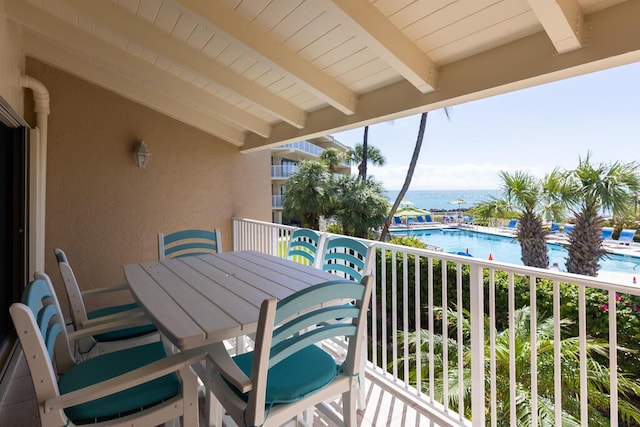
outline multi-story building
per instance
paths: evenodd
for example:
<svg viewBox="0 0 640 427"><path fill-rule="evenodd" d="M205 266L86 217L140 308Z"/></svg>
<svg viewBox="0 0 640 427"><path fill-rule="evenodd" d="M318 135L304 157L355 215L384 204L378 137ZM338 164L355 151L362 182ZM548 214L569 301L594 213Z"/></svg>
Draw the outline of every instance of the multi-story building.
<svg viewBox="0 0 640 427"><path fill-rule="evenodd" d="M347 152L349 149L331 136L321 137L282 145L271 149L271 170L272 204L272 221L275 223L283 223L289 222L287 218L283 218L283 208L286 182L298 169L297 165L300 161L307 160L319 160L322 151L328 148L334 148L342 152ZM350 173L350 163L346 160L337 168L336 173L346 174Z"/></svg>

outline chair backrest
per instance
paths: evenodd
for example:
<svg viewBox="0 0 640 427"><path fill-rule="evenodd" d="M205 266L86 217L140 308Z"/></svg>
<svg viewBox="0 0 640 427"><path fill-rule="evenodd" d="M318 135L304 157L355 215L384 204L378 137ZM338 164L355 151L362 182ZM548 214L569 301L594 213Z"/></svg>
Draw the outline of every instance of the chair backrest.
<svg viewBox="0 0 640 427"><path fill-rule="evenodd" d="M355 239L349 237L335 236L327 239L322 255L322 259L319 267L325 271L333 273L350 280L360 281L364 275L368 274L370 270L370 265L373 255L374 245L367 245Z"/></svg>
<svg viewBox="0 0 640 427"><path fill-rule="evenodd" d="M613 238L612 237L614 229L613 227L602 227L601 238L601 239L605 240L609 240Z"/></svg>
<svg viewBox="0 0 640 427"><path fill-rule="evenodd" d="M398 225L402 224L402 221L400 217L398 216L394 216L393 219L394 220L394 224Z"/></svg>
<svg viewBox="0 0 640 427"><path fill-rule="evenodd" d="M636 231L635 229L622 229L618 238L618 241L622 242L626 242L628 243L632 242Z"/></svg>
<svg viewBox="0 0 640 427"><path fill-rule="evenodd" d="M324 236L314 230L303 228L298 228L293 231L290 238L287 250L287 258L300 263L308 265L317 265L320 257L318 256L324 240Z"/></svg>
<svg viewBox="0 0 640 427"><path fill-rule="evenodd" d="M424 216L422 215L418 215L416 218L418 223L424 223L425 221Z"/></svg>
<svg viewBox="0 0 640 427"><path fill-rule="evenodd" d="M511 218L507 226L509 228L515 228L518 220L514 218Z"/></svg>
<svg viewBox="0 0 640 427"><path fill-rule="evenodd" d="M85 322L87 321L87 312L79 286L72 268L65 253L62 249L55 248L54 251L58 264L59 270L63 280L70 307L70 312L73 324L76 329Z"/></svg>
<svg viewBox="0 0 640 427"><path fill-rule="evenodd" d="M222 247L221 234L219 229L212 230L189 229L175 232L166 235L161 232L158 233L158 256L160 260L167 258L171 258L194 255L201 255L222 252Z"/></svg>
<svg viewBox="0 0 640 427"><path fill-rule="evenodd" d="M256 336L254 355L252 360L251 375L252 388L248 395L245 425L262 425L267 415L265 408L269 408L271 404L284 402L266 402L266 385L269 380L269 370L288 357L318 342L337 337L349 337L347 355L339 370L338 375L356 376L361 366L362 349L367 309L370 301L373 277L367 274L357 283L346 280L340 280L321 283L298 292L278 302L275 298L264 300L261 306ZM354 304L344 304L344 300L352 300Z"/></svg>
<svg viewBox="0 0 640 427"><path fill-rule="evenodd" d="M57 298L50 281L45 274L40 273L38 278L29 283L24 292L22 302L11 304L10 313L18 334L23 351L31 373L38 401L42 402L44 398L49 398L60 395L57 384L57 374L63 374L76 363L69 346L68 339L62 313Z"/></svg>
<svg viewBox="0 0 640 427"><path fill-rule="evenodd" d="M567 223L566 225L565 223L562 233L565 234L570 234L574 229L575 226L576 225Z"/></svg>
<svg viewBox="0 0 640 427"><path fill-rule="evenodd" d="M553 222L551 223L550 232L555 233L559 231L560 229L560 224L556 223L557 222Z"/></svg>
<svg viewBox="0 0 640 427"><path fill-rule="evenodd" d="M425 222L433 222L433 220L430 214L426 214L425 217Z"/></svg>

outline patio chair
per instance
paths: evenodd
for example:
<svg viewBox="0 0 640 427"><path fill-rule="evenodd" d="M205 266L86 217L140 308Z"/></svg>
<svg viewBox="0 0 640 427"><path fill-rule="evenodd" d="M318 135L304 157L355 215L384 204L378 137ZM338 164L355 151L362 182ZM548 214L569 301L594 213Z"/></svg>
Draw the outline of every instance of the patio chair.
<svg viewBox="0 0 640 427"><path fill-rule="evenodd" d="M340 280L322 283L300 291L278 302L275 298L265 300L260 308L255 351L230 358L218 345L219 352L210 355L214 368L208 386L236 424L248 426L278 426L315 406L324 411L329 406L323 402L341 394L344 426L357 426L356 399L361 364L366 328L366 312L370 301L373 277L368 274L359 282ZM348 337L348 349L346 359L341 363L337 362L332 355L315 344L325 339ZM353 305L346 306L341 302L346 299L355 301Z"/></svg>
<svg viewBox="0 0 640 427"><path fill-rule="evenodd" d="M555 234L560 232L560 224L556 223L557 222L552 222L548 233Z"/></svg>
<svg viewBox="0 0 640 427"><path fill-rule="evenodd" d="M602 227L601 238L603 241L607 241L612 239L613 231L614 231L614 227Z"/></svg>
<svg viewBox="0 0 640 427"><path fill-rule="evenodd" d="M360 281L362 277L370 272L370 267L369 263L372 261L373 245L367 245L353 238L341 236L329 237L322 252L322 256L319 267L323 270L336 274L343 278L355 281Z"/></svg>
<svg viewBox="0 0 640 427"><path fill-rule="evenodd" d="M420 215L416 216L416 219L418 223L422 224L426 223L425 219L423 215Z"/></svg>
<svg viewBox="0 0 640 427"><path fill-rule="evenodd" d="M110 322L118 320L124 325L123 321L128 318L135 322L139 325L128 327L124 326L119 329L97 334L93 336L86 336L78 340L76 348L80 355L87 355L94 350L99 354L159 340L156 326L151 323L141 325L138 318L143 317L144 313L137 303L132 303L102 307L87 313L85 305L85 297L103 296L110 293L127 291L129 287L125 284L111 287L105 287L81 291L73 270L64 251L56 247L54 251L68 300L71 317L71 325L75 331L79 331L99 323ZM42 273L37 273L35 278L49 281L51 279Z"/></svg>
<svg viewBox="0 0 640 427"><path fill-rule="evenodd" d="M222 252L222 243L220 230L216 229L212 231L208 230L194 229L188 229L171 233L166 235L161 232L158 233L158 257L161 261L166 258L209 254Z"/></svg>
<svg viewBox="0 0 640 427"><path fill-rule="evenodd" d="M570 235L573 231L575 227L575 225L574 224L566 223L563 228L560 234L566 236Z"/></svg>
<svg viewBox="0 0 640 427"><path fill-rule="evenodd" d="M636 231L635 229L622 229L619 236L618 237L617 242L623 244L628 245L632 243L635 235Z"/></svg>
<svg viewBox="0 0 640 427"><path fill-rule="evenodd" d="M319 263L320 259L319 253L321 252L325 236L314 230L303 228L298 228L293 231L290 237L287 252L287 258L294 261L307 265L316 265Z"/></svg>
<svg viewBox="0 0 640 427"><path fill-rule="evenodd" d="M394 216L393 219L393 224L396 225L403 225L402 219L398 216Z"/></svg>
<svg viewBox="0 0 640 427"><path fill-rule="evenodd" d="M199 350L168 356L161 341L101 355L77 364L69 346L68 336L55 292L48 281L41 279L34 279L25 290L22 301L11 305L10 311L31 376L39 408L40 423L44 427L73 426L90 422L93 426L158 425L180 417L185 425L198 425L197 380L190 366L205 359L206 352Z"/></svg>

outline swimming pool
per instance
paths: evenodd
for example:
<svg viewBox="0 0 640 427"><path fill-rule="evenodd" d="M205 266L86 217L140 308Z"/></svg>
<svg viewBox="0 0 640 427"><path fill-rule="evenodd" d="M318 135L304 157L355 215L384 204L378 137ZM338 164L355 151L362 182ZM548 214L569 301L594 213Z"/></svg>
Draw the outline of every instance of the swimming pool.
<svg viewBox="0 0 640 427"><path fill-rule="evenodd" d="M442 247L445 252L455 253L460 252L468 252L472 257L487 259L491 256L494 261L522 265L520 244L514 238L481 232L455 228L435 228L433 229L411 230L393 230L391 234L402 234L417 237L426 244ZM628 256L616 254L609 254L600 260L601 270L605 271L640 274L640 257ZM567 251L563 246L558 244L548 243L549 264L557 263L562 271L566 271L565 264L567 256Z"/></svg>

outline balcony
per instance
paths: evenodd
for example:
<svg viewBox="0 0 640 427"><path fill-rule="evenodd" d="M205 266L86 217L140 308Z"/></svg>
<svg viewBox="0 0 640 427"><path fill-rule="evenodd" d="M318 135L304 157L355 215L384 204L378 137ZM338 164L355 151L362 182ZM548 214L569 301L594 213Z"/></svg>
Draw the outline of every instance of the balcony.
<svg viewBox="0 0 640 427"><path fill-rule="evenodd" d="M283 207L284 200L284 196L282 195L272 195L272 209L282 209Z"/></svg>
<svg viewBox="0 0 640 427"><path fill-rule="evenodd" d="M271 165L271 179L283 179L285 180L291 177L299 169L297 165Z"/></svg>
<svg viewBox="0 0 640 427"><path fill-rule="evenodd" d="M592 372L588 362L592 344L589 327L596 321L608 330L601 338L608 346L599 359L611 374L606 379L605 389L619 390L617 373L622 354L617 347L623 345L633 351L640 350L640 344L626 341L624 326L617 317L629 308L625 302L640 295L640 288L603 279L500 263L429 250L417 249L380 242L366 241L376 245L374 271L376 282L370 310L368 359L365 384L366 408L360 412L363 425L446 425L450 426L519 425L518 414L524 404L536 426L539 417L545 416L556 425L562 425L564 400L571 392L569 382L580 391L575 395L579 424L589 424L590 389L586 386ZM283 258L292 227L246 219L233 218L233 250L255 250ZM29 382L17 395L11 389L0 413L0 425L10 425L16 413L21 420L37 418L37 409ZM607 403L611 425L617 425L621 393L612 393ZM548 335L516 333L515 325L529 329L530 325L547 328ZM575 370L568 371L562 345L575 345L575 353L570 354ZM575 309L577 321L572 327L562 321L564 312L569 308ZM30 381L28 374L18 368L13 385ZM529 298L527 316L522 323L523 312L516 307L522 298ZM594 291L604 298L601 305L593 307ZM322 418L316 424L334 426L334 420ZM551 372L551 382L542 384L543 372ZM442 322L443 313L438 307L448 307L447 322ZM468 387L456 387L459 379ZM519 401L518 405L508 406L509 401ZM544 312L543 307L551 307L550 312ZM573 293L565 293L567 285Z"/></svg>

